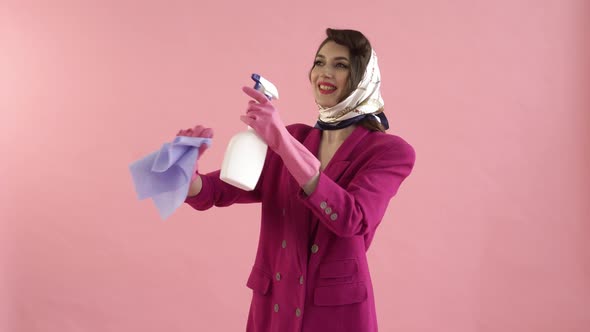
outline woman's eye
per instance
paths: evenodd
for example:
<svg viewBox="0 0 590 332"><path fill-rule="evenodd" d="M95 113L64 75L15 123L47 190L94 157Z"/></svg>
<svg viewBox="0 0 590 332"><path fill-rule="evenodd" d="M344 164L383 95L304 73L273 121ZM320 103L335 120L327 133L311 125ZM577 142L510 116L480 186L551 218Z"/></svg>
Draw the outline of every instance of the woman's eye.
<svg viewBox="0 0 590 332"><path fill-rule="evenodd" d="M322 65L322 61L318 60L317 59L314 63L314 66L318 66Z"/></svg>
<svg viewBox="0 0 590 332"><path fill-rule="evenodd" d="M337 65L336 63L336 67L345 69L349 67L347 65L342 63L338 63Z"/></svg>

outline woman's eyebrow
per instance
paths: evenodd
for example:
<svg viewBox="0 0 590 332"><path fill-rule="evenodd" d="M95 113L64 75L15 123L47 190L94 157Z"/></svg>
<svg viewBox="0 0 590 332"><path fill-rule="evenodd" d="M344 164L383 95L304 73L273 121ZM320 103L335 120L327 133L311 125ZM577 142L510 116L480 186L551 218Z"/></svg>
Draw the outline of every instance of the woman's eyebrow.
<svg viewBox="0 0 590 332"><path fill-rule="evenodd" d="M339 57L335 57L334 60L345 60L349 62L351 61L346 57L342 56ZM323 55L319 54L315 56L317 57L315 58L320 58L324 59L327 58Z"/></svg>

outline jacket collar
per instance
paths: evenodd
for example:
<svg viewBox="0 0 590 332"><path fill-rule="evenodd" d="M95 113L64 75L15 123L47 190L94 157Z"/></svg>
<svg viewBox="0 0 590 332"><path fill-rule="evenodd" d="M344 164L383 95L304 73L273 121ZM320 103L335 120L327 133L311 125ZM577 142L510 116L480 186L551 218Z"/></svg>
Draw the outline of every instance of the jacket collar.
<svg viewBox="0 0 590 332"><path fill-rule="evenodd" d="M353 157L351 154L359 143L370 131L362 126L357 126L351 134L349 135L338 149L328 164L323 173L336 182L350 164ZM304 141L302 145L306 146L317 158L319 151L319 144L320 146L323 131L314 127L311 132Z"/></svg>

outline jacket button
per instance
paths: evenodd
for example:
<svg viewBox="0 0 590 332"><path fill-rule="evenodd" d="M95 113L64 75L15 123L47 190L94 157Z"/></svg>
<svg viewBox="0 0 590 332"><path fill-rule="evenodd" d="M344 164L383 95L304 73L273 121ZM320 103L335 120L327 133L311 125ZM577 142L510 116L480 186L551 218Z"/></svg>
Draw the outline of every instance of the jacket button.
<svg viewBox="0 0 590 332"><path fill-rule="evenodd" d="M304 277L302 276L300 276L299 281L299 282L302 286L304 283Z"/></svg>
<svg viewBox="0 0 590 332"><path fill-rule="evenodd" d="M281 280L281 274L277 272L276 275L276 280L279 281Z"/></svg>
<svg viewBox="0 0 590 332"><path fill-rule="evenodd" d="M286 248L287 243L286 240L283 240L281 245L283 249Z"/></svg>
<svg viewBox="0 0 590 332"><path fill-rule="evenodd" d="M331 214L330 218L333 222L334 221L337 219L338 215L336 213L332 213L334 214Z"/></svg>
<svg viewBox="0 0 590 332"><path fill-rule="evenodd" d="M279 311L279 306L280 305L276 304L274 306L274 311L277 312Z"/></svg>
<svg viewBox="0 0 590 332"><path fill-rule="evenodd" d="M320 207L323 209L326 209L327 205L328 204L324 201L320 203Z"/></svg>
<svg viewBox="0 0 590 332"><path fill-rule="evenodd" d="M313 244L311 248L311 252L315 254L316 253L318 252L319 248L317 244Z"/></svg>
<svg viewBox="0 0 590 332"><path fill-rule="evenodd" d="M286 209L284 208L283 207L282 212L283 216L286 216Z"/></svg>
<svg viewBox="0 0 590 332"><path fill-rule="evenodd" d="M327 214L330 214L332 211L333 210L329 207L328 206L325 210L326 215Z"/></svg>
<svg viewBox="0 0 590 332"><path fill-rule="evenodd" d="M296 316L299 317L301 316L301 310L298 308L297 307L295 314L296 312Z"/></svg>

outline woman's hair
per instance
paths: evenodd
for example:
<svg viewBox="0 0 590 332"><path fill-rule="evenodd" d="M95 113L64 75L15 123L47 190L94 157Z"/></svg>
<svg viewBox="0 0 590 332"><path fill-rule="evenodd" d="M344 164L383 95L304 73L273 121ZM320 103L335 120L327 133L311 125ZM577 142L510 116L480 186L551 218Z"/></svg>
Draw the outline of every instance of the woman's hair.
<svg viewBox="0 0 590 332"><path fill-rule="evenodd" d="M361 81L366 70L372 52L372 48L370 42L361 32L354 30L341 30L328 28L326 31L327 36L317 49L316 57L320 50L327 42L332 41L349 49L350 55L350 73L347 84L346 90L342 98L339 102L347 98L357 87ZM369 116L359 122L359 124L368 129L374 131L378 131L385 132L385 128L373 116ZM313 66L309 73L310 81Z"/></svg>

